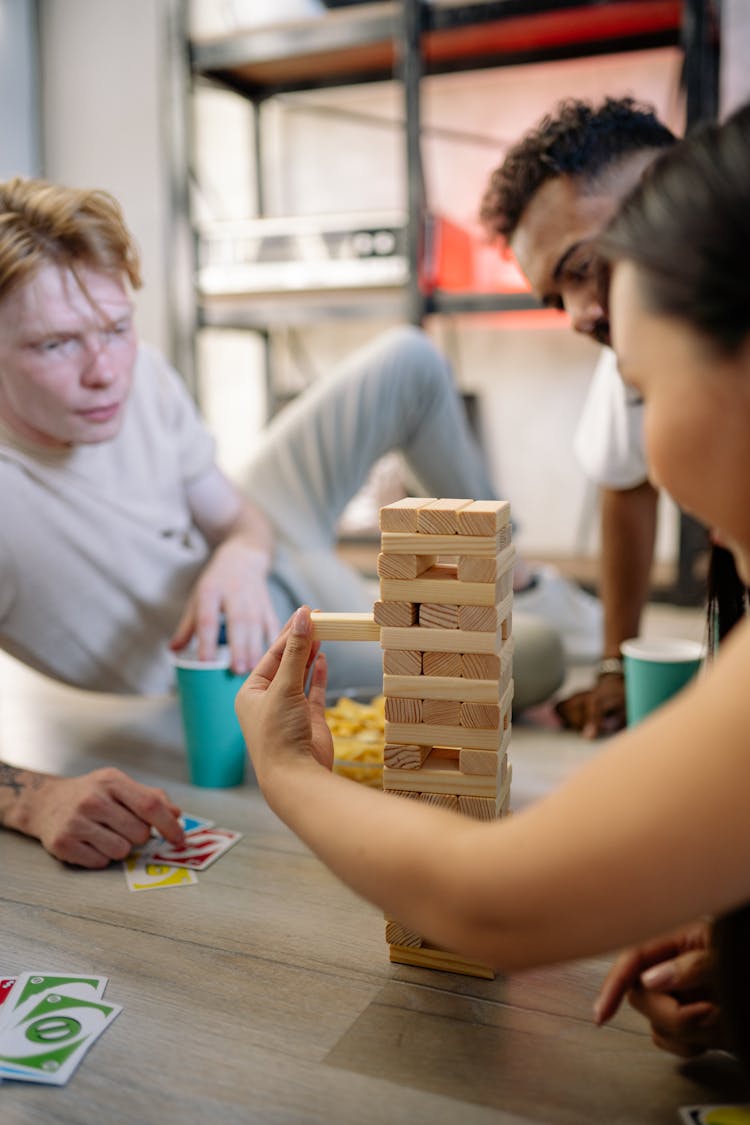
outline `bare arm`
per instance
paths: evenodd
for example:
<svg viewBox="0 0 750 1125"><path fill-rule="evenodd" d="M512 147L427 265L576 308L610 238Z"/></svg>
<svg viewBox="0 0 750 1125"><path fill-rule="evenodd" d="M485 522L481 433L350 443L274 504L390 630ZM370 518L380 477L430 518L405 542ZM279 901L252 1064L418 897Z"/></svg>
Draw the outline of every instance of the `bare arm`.
<svg viewBox="0 0 750 1125"><path fill-rule="evenodd" d="M594 954L643 939L699 915L725 909L750 896L750 823L745 811L750 772L745 733L750 719L750 702L746 686L750 655L750 626L738 628L711 671L654 716L621 736L554 794L507 820L485 825L439 809L378 794L329 773L313 755L315 723L291 722L308 706L300 689L310 648L309 613L301 610L287 644L275 645L239 694L237 706L263 792L278 815L354 890L437 943L506 969ZM322 706L320 689L309 710Z"/></svg>
<svg viewBox="0 0 750 1125"><path fill-rule="evenodd" d="M604 657L619 657L621 641L638 635L642 610L648 598L656 532L658 493L648 481L634 488L623 490L601 489L601 596L604 612ZM558 711L568 726L583 731L585 737L593 737L620 729L625 725L625 703L624 680L620 673L608 672L600 676L591 691L580 692L558 705Z"/></svg>
<svg viewBox="0 0 750 1125"><path fill-rule="evenodd" d="M215 549L197 583L171 642L172 649L182 648L197 634L199 658L210 659L215 653L221 613L225 615L234 671L245 673L255 664L269 640L278 630L279 624L270 602L267 584L273 549L273 535L265 515L247 500L216 466L189 488L188 499L195 523Z"/></svg>
<svg viewBox="0 0 750 1125"><path fill-rule="evenodd" d="M179 809L171 803L163 791L141 785L114 768L101 769L76 778L63 778L17 768L0 761L0 825L39 839L45 848L58 859L84 867L101 868L113 860L123 859L134 847L147 841L152 825L172 843L180 844L185 836L177 820Z"/></svg>
<svg viewBox="0 0 750 1125"><path fill-rule="evenodd" d="M621 642L638 635L642 610L648 597L656 531L658 493L648 481L635 488L624 490L603 489L601 498L602 512L602 564L601 587L605 621L605 656L619 656Z"/></svg>

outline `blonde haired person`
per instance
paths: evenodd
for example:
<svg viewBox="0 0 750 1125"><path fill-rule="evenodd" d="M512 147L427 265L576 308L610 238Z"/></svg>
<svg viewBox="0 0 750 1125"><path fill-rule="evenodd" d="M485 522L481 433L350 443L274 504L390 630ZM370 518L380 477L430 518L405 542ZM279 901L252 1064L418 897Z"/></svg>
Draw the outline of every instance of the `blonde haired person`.
<svg viewBox="0 0 750 1125"><path fill-rule="evenodd" d="M251 458L246 487L241 491L217 466L214 443L178 375L159 354L137 341L131 292L141 284L139 257L118 203L105 192L65 188L45 181L17 178L0 184L0 647L39 672L79 688L135 694L166 693L174 687L169 650L195 641L200 659L211 658L224 627L235 672L248 672L293 606L307 600L325 609L367 610L373 601L363 578L340 560L335 550L337 520L379 456L399 448L422 486L442 495L492 496L492 489L444 359L420 332L408 328L378 338L286 409L263 434ZM152 813L144 806L136 824L126 818L112 839L113 811L107 800L93 817L73 818L49 836L55 779L37 786L33 775L8 769L0 775L0 823L37 836L59 857L94 866L120 856L153 822L172 838L180 832L166 797ZM541 621L516 624L522 692L529 703L548 697L562 681L563 661L559 635ZM355 653L331 650L332 681L337 685L375 686L380 674L379 649L365 644ZM119 804L151 806L141 789L126 797L126 778L118 777ZM113 783L110 774L95 791Z"/></svg>

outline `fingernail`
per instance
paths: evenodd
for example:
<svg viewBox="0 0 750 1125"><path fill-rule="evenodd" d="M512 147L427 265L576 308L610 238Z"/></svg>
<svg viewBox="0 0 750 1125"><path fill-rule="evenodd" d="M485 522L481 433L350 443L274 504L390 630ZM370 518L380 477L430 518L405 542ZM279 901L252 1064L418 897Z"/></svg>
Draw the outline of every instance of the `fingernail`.
<svg viewBox="0 0 750 1125"><path fill-rule="evenodd" d="M641 982L646 988L655 989L659 989L664 988L672 984L674 980L674 972L671 963L663 963L652 967L642 973L640 977Z"/></svg>
<svg viewBox="0 0 750 1125"><path fill-rule="evenodd" d="M593 1006L593 1017L596 1024L599 1025L601 1022L601 1006L597 1001Z"/></svg>
<svg viewBox="0 0 750 1125"><path fill-rule="evenodd" d="M292 633L301 636L307 635L309 628L309 618L303 608L299 608L295 613L292 624Z"/></svg>

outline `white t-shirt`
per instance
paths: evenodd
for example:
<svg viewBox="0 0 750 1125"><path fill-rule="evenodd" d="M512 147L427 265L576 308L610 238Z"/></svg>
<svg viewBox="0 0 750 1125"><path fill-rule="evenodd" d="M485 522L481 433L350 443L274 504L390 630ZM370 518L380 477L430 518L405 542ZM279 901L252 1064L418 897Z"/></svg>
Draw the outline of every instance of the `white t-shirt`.
<svg viewBox="0 0 750 1125"><path fill-rule="evenodd" d="M574 450L585 473L600 486L622 490L632 488L643 483L648 477L643 435L643 404L629 401L625 386L619 374L615 354L610 348L605 348L597 364L574 438Z"/></svg>
<svg viewBox="0 0 750 1125"><path fill-rule="evenodd" d="M208 545L191 520L185 486L205 474L214 464L214 445L179 375L156 352L141 346L134 371L133 384L121 430L112 441L57 451L31 445L2 428L0 437L0 646L32 667L55 678L80 687L114 692L161 693L171 689L174 677L166 647L194 583L209 554Z"/></svg>

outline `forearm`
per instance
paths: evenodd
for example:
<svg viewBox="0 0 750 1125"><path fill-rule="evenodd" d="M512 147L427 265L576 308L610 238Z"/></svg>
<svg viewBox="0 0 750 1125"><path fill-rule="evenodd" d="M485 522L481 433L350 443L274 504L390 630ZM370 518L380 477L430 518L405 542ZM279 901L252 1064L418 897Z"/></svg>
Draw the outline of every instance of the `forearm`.
<svg viewBox="0 0 750 1125"><path fill-rule="evenodd" d="M488 911L487 887L482 894L475 894L476 857L483 854L491 843L492 827L432 806L375 791L338 777L311 759L263 784L264 795L275 812L345 884L360 895L420 934L444 947L487 959L496 952L497 924L493 909ZM492 895L504 897L502 865L494 873Z"/></svg>
<svg viewBox="0 0 750 1125"><path fill-rule="evenodd" d="M217 542L217 550L228 546L241 545L258 557L258 563L264 565L266 571L270 568L274 544L274 537L271 525L263 513L248 502L242 504L242 506L235 519L224 530Z"/></svg>
<svg viewBox="0 0 750 1125"><path fill-rule="evenodd" d="M33 771L22 769L0 762L0 825L26 834L36 835L32 828L32 809L34 796L48 779L47 775Z"/></svg>
<svg viewBox="0 0 750 1125"><path fill-rule="evenodd" d="M618 656L621 642L638 634L643 607L648 597L655 542L658 494L648 481L634 489L624 490L603 489L601 498L602 532L601 596L604 609L605 643L604 656Z"/></svg>
<svg viewBox="0 0 750 1125"><path fill-rule="evenodd" d="M415 802L376 793L330 774L311 759L274 765L258 778L273 809L351 889L435 943L506 970L601 953L641 940L698 916L720 912L750 897L750 875L737 858L750 851L750 833L743 796L750 781L744 732L748 723L745 685L750 627L744 629L742 645L730 645L710 673L653 717L616 740L559 790L509 819L484 824ZM722 833L711 831L717 809L722 809ZM705 746L712 745L718 758L707 767Z"/></svg>

